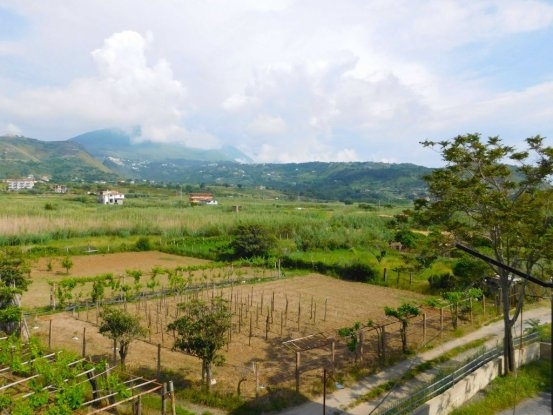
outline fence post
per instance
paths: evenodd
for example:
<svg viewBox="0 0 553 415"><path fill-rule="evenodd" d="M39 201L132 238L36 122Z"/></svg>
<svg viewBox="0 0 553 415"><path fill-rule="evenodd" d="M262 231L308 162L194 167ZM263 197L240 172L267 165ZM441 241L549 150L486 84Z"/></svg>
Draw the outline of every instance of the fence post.
<svg viewBox="0 0 553 415"><path fill-rule="evenodd" d="M133 415L142 415L142 404L141 395L139 395L135 401L134 401L132 406L133 410L132 409Z"/></svg>
<svg viewBox="0 0 553 415"><path fill-rule="evenodd" d="M482 301L483 313L485 317L486 311L486 300L485 302L486 298L484 294L482 297Z"/></svg>
<svg viewBox="0 0 553 415"><path fill-rule="evenodd" d="M257 399L259 396L259 366L257 362L254 362L253 365L254 365L255 377L255 395Z"/></svg>
<svg viewBox="0 0 553 415"><path fill-rule="evenodd" d="M169 390L171 402L171 407L172 415L176 415L176 402L174 389L173 382L171 381L169 381Z"/></svg>
<svg viewBox="0 0 553 415"><path fill-rule="evenodd" d="M301 353L302 352L298 351L296 353L296 367L295 371L296 383L296 393L299 393L300 387L300 373Z"/></svg>
<svg viewBox="0 0 553 415"><path fill-rule="evenodd" d="M157 348L157 378L159 379L161 372L161 345L162 344L158 343Z"/></svg>
<svg viewBox="0 0 553 415"><path fill-rule="evenodd" d="M167 383L163 383L162 387L161 398L161 415L166 415L166 403L167 387Z"/></svg>
<svg viewBox="0 0 553 415"><path fill-rule="evenodd" d="M85 357L86 355L86 327L83 328L83 333L82 338L83 336L82 343L82 357Z"/></svg>
<svg viewBox="0 0 553 415"><path fill-rule="evenodd" d="M252 329L252 323L253 317L251 311L250 314L249 331L248 341L248 345L251 345Z"/></svg>
<svg viewBox="0 0 553 415"><path fill-rule="evenodd" d="M440 337L442 336L443 332L443 323L444 319L443 314L443 308L444 307L440 308Z"/></svg>
<svg viewBox="0 0 553 415"><path fill-rule="evenodd" d="M386 346L386 341L387 335L385 327L386 326L382 326L382 334L381 332L382 340L382 358L385 363L387 355Z"/></svg>
<svg viewBox="0 0 553 415"><path fill-rule="evenodd" d="M423 313L423 344L427 343L426 342L427 326L427 317L426 313Z"/></svg>
<svg viewBox="0 0 553 415"><path fill-rule="evenodd" d="M364 333L361 329L359 332L359 356L362 361L363 359L363 355L364 349L363 345L364 341Z"/></svg>

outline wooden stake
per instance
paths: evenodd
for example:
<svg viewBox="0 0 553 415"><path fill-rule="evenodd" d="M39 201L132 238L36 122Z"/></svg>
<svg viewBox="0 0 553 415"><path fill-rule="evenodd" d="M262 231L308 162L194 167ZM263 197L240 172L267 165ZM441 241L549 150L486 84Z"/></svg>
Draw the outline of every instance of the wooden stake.
<svg viewBox="0 0 553 415"><path fill-rule="evenodd" d="M301 352L297 350L296 355L296 366L295 370L296 384L296 393L299 393L300 385L300 371L301 355L300 357Z"/></svg>
<svg viewBox="0 0 553 415"><path fill-rule="evenodd" d="M82 357L84 358L86 355L86 327L83 328L82 343Z"/></svg>
<svg viewBox="0 0 553 415"><path fill-rule="evenodd" d="M167 383L163 383L162 391L161 396L161 415L167 415L167 410L166 405L167 405L166 401L167 395Z"/></svg>
<svg viewBox="0 0 553 415"><path fill-rule="evenodd" d="M176 415L176 400L173 383L172 381L169 381L169 390L171 402L171 407L172 415Z"/></svg>
<svg viewBox="0 0 553 415"><path fill-rule="evenodd" d="M248 341L248 345L251 345L252 329L252 323L253 317L252 319L252 315L250 312L250 317L249 332Z"/></svg>
<svg viewBox="0 0 553 415"><path fill-rule="evenodd" d="M48 343L48 348L51 350L52 331L52 321L50 318L49 322L49 326Z"/></svg>
<svg viewBox="0 0 553 415"><path fill-rule="evenodd" d="M157 377L159 380L161 373L161 344L158 343L157 348Z"/></svg>

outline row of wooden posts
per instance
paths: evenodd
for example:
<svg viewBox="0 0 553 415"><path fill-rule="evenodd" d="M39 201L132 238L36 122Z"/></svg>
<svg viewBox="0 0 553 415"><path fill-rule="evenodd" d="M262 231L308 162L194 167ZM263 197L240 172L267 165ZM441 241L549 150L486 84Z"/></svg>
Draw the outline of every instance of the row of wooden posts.
<svg viewBox="0 0 553 415"><path fill-rule="evenodd" d="M246 296L245 301L239 301L237 292L235 294L232 303L237 320L234 331L241 333L243 326L247 326L249 322L248 345L253 337L253 326L255 321L255 327L259 329L259 316L265 314L262 306L264 295L261 296L261 304L255 305L255 319L254 312L249 310L253 306L253 296ZM169 316L169 306L162 297L154 307L148 305L147 301L135 303L137 314L143 311L150 327L149 340L151 344L152 322L152 311L156 312L156 322L155 326L161 334L162 345L165 331L162 323L163 315ZM268 339L269 333L274 321L275 302L273 293L270 302L266 307L264 338ZM280 334L282 335L287 322L288 304L287 298L285 310L280 312ZM379 356L386 356L385 330L382 326L382 336L378 343L379 349ZM426 314L422 314L422 332L423 342L426 342L427 334L427 321ZM310 319L316 320L317 303L311 298ZM301 357L299 353L296 357L297 362L296 375L296 387L299 388L299 378ZM444 309L440 307L439 330L440 336L444 329ZM157 370L159 376L161 365L161 344L158 344L158 353ZM359 354L363 356L364 330L360 334L360 347ZM298 313L297 322L299 331L301 319L301 297L298 306ZM83 357L86 353L86 329L83 331ZM232 342L232 328L228 333L228 343ZM325 299L324 320L326 320L327 306L327 301ZM50 320L49 340L49 348L51 345L51 322ZM98 323L98 305L96 305L96 323ZM486 308L485 297L482 301L484 312ZM178 317L179 310L177 306L174 317ZM472 322L472 301L471 299L470 316ZM334 350L331 358L334 365ZM254 371L258 377L259 369ZM114 362L116 357L114 347ZM87 308L87 320L89 319ZM335 346L333 342L333 351Z"/></svg>

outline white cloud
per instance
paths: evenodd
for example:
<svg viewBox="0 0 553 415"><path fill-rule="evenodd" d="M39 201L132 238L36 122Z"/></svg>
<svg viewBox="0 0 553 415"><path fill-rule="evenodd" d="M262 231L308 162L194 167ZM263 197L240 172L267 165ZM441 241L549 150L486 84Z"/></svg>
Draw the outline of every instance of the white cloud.
<svg viewBox="0 0 553 415"><path fill-rule="evenodd" d="M224 100L222 104L222 108L230 112L239 111L250 108L260 103L255 98L240 94L235 94L228 97Z"/></svg>
<svg viewBox="0 0 553 415"><path fill-rule="evenodd" d="M345 1L315 0L204 2L138 2L131 0L88 2L4 0L4 5L23 18L27 29L0 43L0 118L39 138L61 139L93 128L142 126L143 136L159 141L177 140L192 146L236 145L261 161L351 160L391 160L433 163L436 156L422 150L418 142L426 138L446 138L469 131L522 137L539 133L551 136L553 48L544 42L553 31L553 4L545 0L473 0L395 0ZM509 57L507 64L495 58L498 51ZM515 68L510 63L537 62ZM538 45L540 55L532 55Z"/></svg>
<svg viewBox="0 0 553 415"><path fill-rule="evenodd" d="M20 128L15 125L11 123L6 124L3 129L4 130L4 134L8 136L18 136L22 135L22 132Z"/></svg>
<svg viewBox="0 0 553 415"><path fill-rule="evenodd" d="M305 138L295 141L288 141L276 144L265 142L260 146L259 151L256 155L256 159L260 162L269 162L292 163L304 162L316 160L326 162L348 162L360 160L355 150L348 148L340 148L336 149L314 138Z"/></svg>
<svg viewBox="0 0 553 415"><path fill-rule="evenodd" d="M264 136L269 135L281 135L286 133L287 127L286 122L280 117L275 117L267 115L259 115L248 125L247 129L249 133L256 135L260 135Z"/></svg>
<svg viewBox="0 0 553 415"><path fill-rule="evenodd" d="M170 65L166 60L160 59L153 65L149 65L146 58L146 50L153 40L151 33L145 37L134 31L125 31L114 34L105 40L102 47L93 51L91 55L97 68L97 75L93 77L76 79L64 87L46 87L24 91L12 101L4 101L0 105L4 106L17 117L33 117L38 121L50 123L73 117L83 125L98 128L113 126L124 128L140 125L142 133L141 139L156 141L180 141L190 146L204 148L208 146L218 145L218 140L208 134L200 134L202 138L211 137L207 140L194 141L195 134L188 132L184 125L185 108L190 107L186 99L186 90L182 83L174 78Z"/></svg>

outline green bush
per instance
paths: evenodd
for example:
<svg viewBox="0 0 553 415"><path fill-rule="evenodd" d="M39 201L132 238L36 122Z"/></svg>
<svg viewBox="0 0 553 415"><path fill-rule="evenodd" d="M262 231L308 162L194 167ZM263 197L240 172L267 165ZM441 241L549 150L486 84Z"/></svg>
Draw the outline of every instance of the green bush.
<svg viewBox="0 0 553 415"><path fill-rule="evenodd" d="M356 261L352 263L342 266L336 266L336 271L341 278L349 281L368 282L375 281L377 273L375 271L370 265Z"/></svg>
<svg viewBox="0 0 553 415"><path fill-rule="evenodd" d="M458 283L457 278L452 274L446 271L446 273L430 275L428 279L430 286L431 290L452 290L456 288Z"/></svg>
<svg viewBox="0 0 553 415"><path fill-rule="evenodd" d="M261 257L265 258L269 256L271 249L276 248L276 239L272 233L264 226L260 224L240 224L231 231L233 238L230 244L232 250L235 258L246 258Z"/></svg>
<svg viewBox="0 0 553 415"><path fill-rule="evenodd" d="M416 247L418 239L419 239L415 233L407 229L404 229L397 231L394 237L395 242L400 242L403 246L408 248L412 248Z"/></svg>
<svg viewBox="0 0 553 415"><path fill-rule="evenodd" d="M135 244L135 249L138 251L150 251L152 248L149 238L145 237L140 237Z"/></svg>

